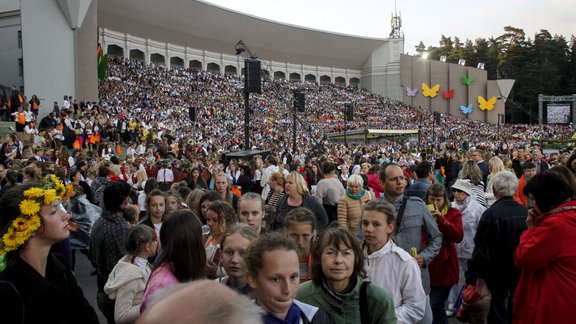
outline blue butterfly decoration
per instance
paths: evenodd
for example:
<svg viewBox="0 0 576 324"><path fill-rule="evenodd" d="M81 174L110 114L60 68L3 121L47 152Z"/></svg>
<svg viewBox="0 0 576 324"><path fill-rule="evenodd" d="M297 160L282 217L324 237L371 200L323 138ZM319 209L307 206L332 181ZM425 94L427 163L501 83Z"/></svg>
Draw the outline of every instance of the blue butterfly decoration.
<svg viewBox="0 0 576 324"><path fill-rule="evenodd" d="M415 88L413 89L409 87L406 87L406 92L407 96L412 97L416 96L417 92L418 92L418 88Z"/></svg>
<svg viewBox="0 0 576 324"><path fill-rule="evenodd" d="M474 105L470 104L467 106L461 105L460 108L463 114L467 115L471 113L473 108L473 106Z"/></svg>

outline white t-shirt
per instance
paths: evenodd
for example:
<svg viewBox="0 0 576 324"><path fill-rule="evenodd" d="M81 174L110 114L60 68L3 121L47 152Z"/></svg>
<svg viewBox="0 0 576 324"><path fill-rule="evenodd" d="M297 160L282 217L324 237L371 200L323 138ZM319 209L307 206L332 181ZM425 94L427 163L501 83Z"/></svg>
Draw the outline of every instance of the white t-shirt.
<svg viewBox="0 0 576 324"><path fill-rule="evenodd" d="M173 173L171 169L167 169L163 168L164 169L160 169L157 174L157 180L159 183L166 182L172 182L174 181L174 177Z"/></svg>

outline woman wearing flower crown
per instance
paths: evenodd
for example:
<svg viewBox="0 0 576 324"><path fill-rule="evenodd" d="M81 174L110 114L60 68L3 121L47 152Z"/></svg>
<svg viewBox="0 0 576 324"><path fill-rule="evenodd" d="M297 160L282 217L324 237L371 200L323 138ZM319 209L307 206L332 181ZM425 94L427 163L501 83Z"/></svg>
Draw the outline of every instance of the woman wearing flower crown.
<svg viewBox="0 0 576 324"><path fill-rule="evenodd" d="M0 312L2 316L2 322L15 323L98 323L98 316L85 298L72 273L64 264L63 260L56 255L49 252L52 245L68 237L71 226L69 222L70 217L61 206L61 201L69 198L73 191L70 187L65 187L55 175L49 175L39 184L29 184L13 187L0 200L0 254L5 256L6 268L0 275Z"/></svg>

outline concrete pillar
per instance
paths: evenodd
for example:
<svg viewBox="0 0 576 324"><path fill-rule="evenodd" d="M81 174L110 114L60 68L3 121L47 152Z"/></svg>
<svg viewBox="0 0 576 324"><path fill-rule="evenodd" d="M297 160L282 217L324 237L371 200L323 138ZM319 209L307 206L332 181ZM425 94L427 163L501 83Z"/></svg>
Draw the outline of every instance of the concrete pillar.
<svg viewBox="0 0 576 324"><path fill-rule="evenodd" d="M539 94L538 99L538 121L539 125L542 125L543 123L543 99L544 99L542 94Z"/></svg>
<svg viewBox="0 0 576 324"><path fill-rule="evenodd" d="M572 97L573 100L572 105L572 124L575 125L576 123L576 94L573 94Z"/></svg>
<svg viewBox="0 0 576 324"><path fill-rule="evenodd" d="M165 61L165 68L169 70L171 68L169 51L168 48L168 43L165 43L165 55L164 53Z"/></svg>

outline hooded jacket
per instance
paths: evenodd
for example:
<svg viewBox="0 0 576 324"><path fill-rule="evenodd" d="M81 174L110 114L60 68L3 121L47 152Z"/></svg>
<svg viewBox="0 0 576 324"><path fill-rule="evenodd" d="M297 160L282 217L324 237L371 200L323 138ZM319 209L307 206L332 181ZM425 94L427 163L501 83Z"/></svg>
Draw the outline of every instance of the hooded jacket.
<svg viewBox="0 0 576 324"><path fill-rule="evenodd" d="M144 270L131 262L131 256L127 255L120 259L110 274L107 282L104 287L104 291L110 298L115 300L115 305L114 316L117 323L132 323L136 321L140 314L140 306L144 292L151 270L148 265Z"/></svg>

